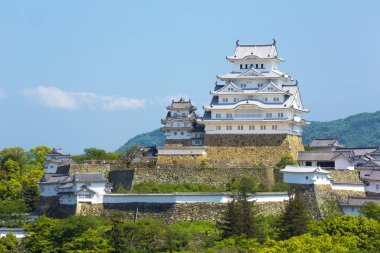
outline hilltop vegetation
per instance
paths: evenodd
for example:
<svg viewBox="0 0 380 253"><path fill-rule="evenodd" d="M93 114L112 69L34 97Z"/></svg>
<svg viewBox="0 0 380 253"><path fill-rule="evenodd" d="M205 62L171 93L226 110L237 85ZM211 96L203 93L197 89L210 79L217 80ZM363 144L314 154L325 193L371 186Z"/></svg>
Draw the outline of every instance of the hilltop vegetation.
<svg viewBox="0 0 380 253"><path fill-rule="evenodd" d="M324 122L313 122L308 126L304 128L303 139L304 143L308 143L315 137L321 138L332 137L337 137L342 144L352 147L373 146L380 146L380 111L373 113L362 113L347 117L347 118Z"/></svg>
<svg viewBox="0 0 380 253"><path fill-rule="evenodd" d="M350 147L373 146L380 146L380 111L373 113L362 113L350 116L346 118L330 121L322 122L314 121L309 125L304 128L303 139L304 144L308 144L315 137L320 138L337 137L342 144ZM119 152L130 146L137 144L141 146L164 146L164 136L160 129L157 129L148 133L144 133L136 136L127 141L124 145L116 151Z"/></svg>
<svg viewBox="0 0 380 253"><path fill-rule="evenodd" d="M120 153L130 147L134 145L145 146L163 146L164 144L164 135L159 128L155 130L148 133L146 133L140 134L130 139L122 146L115 152Z"/></svg>

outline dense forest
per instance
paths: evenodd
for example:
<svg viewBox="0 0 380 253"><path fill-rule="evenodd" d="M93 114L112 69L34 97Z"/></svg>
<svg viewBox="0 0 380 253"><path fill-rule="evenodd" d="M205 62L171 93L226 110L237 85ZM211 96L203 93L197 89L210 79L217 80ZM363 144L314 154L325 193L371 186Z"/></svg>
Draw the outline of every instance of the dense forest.
<svg viewBox="0 0 380 253"><path fill-rule="evenodd" d="M323 122L313 121L304 128L303 139L304 144L308 144L314 137L321 138L337 137L341 143L348 147L379 146L380 146L380 111L373 113L364 113L358 114L342 119ZM117 152L119 152L133 145L137 144L141 146L164 146L164 136L160 129L157 129L151 132L137 135L126 142L123 146L119 148Z"/></svg>

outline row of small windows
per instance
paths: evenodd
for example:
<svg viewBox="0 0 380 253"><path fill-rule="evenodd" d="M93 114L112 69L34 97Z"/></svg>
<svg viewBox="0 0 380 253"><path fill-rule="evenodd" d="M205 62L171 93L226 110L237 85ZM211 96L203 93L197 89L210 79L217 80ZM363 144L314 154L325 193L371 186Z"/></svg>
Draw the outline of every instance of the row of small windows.
<svg viewBox="0 0 380 253"><path fill-rule="evenodd" d="M260 125L260 130L266 130L267 128L267 126L265 125ZM242 125L238 125L237 128L237 130L244 130L244 126ZM271 129L273 130L277 130L278 128L278 126L276 125L271 125ZM255 125L249 125L248 128L250 130L255 130ZM233 129L231 125L227 125L226 128L226 130L231 130ZM220 126L216 126L216 130L218 131L222 130L222 127Z"/></svg>
<svg viewBox="0 0 380 253"><path fill-rule="evenodd" d="M226 113L226 117L227 119L231 119L233 118L233 114L231 113ZM220 113L216 113L215 116L215 118L219 119L222 118L222 114ZM273 117L273 113L267 113L265 114L266 118L271 118ZM277 117L279 118L283 118L284 117L284 113L280 112L282 113L277 113Z"/></svg>
<svg viewBox="0 0 380 253"><path fill-rule="evenodd" d="M232 99L226 98L221 98L221 102L223 103L234 102L238 102L239 100L239 98L230 98ZM279 97L275 97L271 100L274 102L280 102L280 98ZM267 102L269 101L269 99L265 97L261 99L264 101ZM249 99L253 99L253 95L250 95L247 97ZM246 98L240 98L242 99L240 100L245 100Z"/></svg>
<svg viewBox="0 0 380 253"><path fill-rule="evenodd" d="M241 85L240 83L241 88L246 88L247 86L247 84L246 83L242 83ZM261 88L265 85L263 83L259 83L257 84L258 88ZM231 90L233 90L232 87Z"/></svg>
<svg viewBox="0 0 380 253"><path fill-rule="evenodd" d="M264 69L264 64L240 64L240 69L247 69L251 68L260 69Z"/></svg>

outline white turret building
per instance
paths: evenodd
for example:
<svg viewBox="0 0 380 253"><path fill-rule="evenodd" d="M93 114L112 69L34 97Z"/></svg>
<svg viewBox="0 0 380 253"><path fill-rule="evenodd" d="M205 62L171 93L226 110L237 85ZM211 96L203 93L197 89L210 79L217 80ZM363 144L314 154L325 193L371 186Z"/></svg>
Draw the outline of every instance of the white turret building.
<svg viewBox="0 0 380 253"><path fill-rule="evenodd" d="M176 144L184 146L196 146L203 145L204 132L204 128L202 124L197 123L197 116L195 112L197 108L188 100L182 98L177 101L172 101L171 105L167 107L168 112L166 118L161 120L161 123L166 126L161 128L165 135L166 144Z"/></svg>
<svg viewBox="0 0 380 253"><path fill-rule="evenodd" d="M309 111L303 107L297 81L293 80L291 76L280 71L278 67L280 63L284 62L284 59L278 57L275 39L272 44L258 45L240 45L237 40L235 51L232 56L225 57L233 64L233 70L229 73L218 75L217 78L225 83L221 84L216 83L214 91L210 92L212 96L211 104L203 107L205 112L202 122L205 126L206 141L207 146L207 136L213 135L248 134L281 134L301 136L302 132L302 126L306 123L302 114Z"/></svg>

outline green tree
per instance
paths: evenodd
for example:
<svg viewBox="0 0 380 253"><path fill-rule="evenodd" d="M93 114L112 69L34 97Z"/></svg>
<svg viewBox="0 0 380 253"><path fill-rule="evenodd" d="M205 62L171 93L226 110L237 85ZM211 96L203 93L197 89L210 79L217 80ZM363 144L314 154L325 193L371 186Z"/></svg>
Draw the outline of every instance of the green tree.
<svg viewBox="0 0 380 253"><path fill-rule="evenodd" d="M16 253L19 252L18 247L18 242L16 237L12 234L10 234L8 233L5 237L1 237L0 240L0 252Z"/></svg>
<svg viewBox="0 0 380 253"><path fill-rule="evenodd" d="M96 148L88 148L84 149L84 153L85 151L84 157L88 160L94 159L95 160L99 160L106 159L107 157L107 152L105 150Z"/></svg>
<svg viewBox="0 0 380 253"><path fill-rule="evenodd" d="M363 207L359 209L359 212L366 217L369 218L376 219L374 220L380 221L380 205L372 201L368 201L364 203Z"/></svg>
<svg viewBox="0 0 380 253"><path fill-rule="evenodd" d="M6 173L4 174L2 179L8 180L21 177L20 176L20 170L21 172L20 164L10 158L8 158L3 165L2 170L3 171Z"/></svg>
<svg viewBox="0 0 380 253"><path fill-rule="evenodd" d="M168 231L168 226L162 221L155 220L149 219L139 219L136 223L129 221L118 221L114 223L110 231L107 233L108 235L110 245L115 249L115 252L159 252L168 251L170 248L170 240L169 242L170 235Z"/></svg>
<svg viewBox="0 0 380 253"><path fill-rule="evenodd" d="M356 216L344 215L346 216L342 216L333 218L322 221L311 221L308 227L309 232L314 236L319 236L324 234L328 234L332 236L341 236L353 238L357 238L358 244L359 247L370 252L377 252L380 247L380 223L375 220L371 219L361 216L360 217Z"/></svg>
<svg viewBox="0 0 380 253"><path fill-rule="evenodd" d="M14 201L8 200L4 200L0 201L0 220L5 222L24 221L26 217L26 213L28 209L27 205L22 201L18 200L12 200Z"/></svg>
<svg viewBox="0 0 380 253"><path fill-rule="evenodd" d="M10 148L4 148L4 149L0 151L0 168L2 168L5 162L9 159L10 159L16 162L21 166L22 166L27 163L28 159L28 157L26 153L23 148L19 147L14 147Z"/></svg>
<svg viewBox="0 0 380 253"><path fill-rule="evenodd" d="M285 168L287 164L288 165L295 165L297 164L292 157L288 156L285 156L281 157L280 161L276 163L276 165L275 166L279 168Z"/></svg>
<svg viewBox="0 0 380 253"><path fill-rule="evenodd" d="M297 190L292 197L291 195L287 205L284 212L279 219L278 225L279 233L279 238L282 240L288 239L294 236L302 235L307 232L307 225L310 219L310 217L303 203L303 200Z"/></svg>
<svg viewBox="0 0 380 253"><path fill-rule="evenodd" d="M248 201L249 193L252 193L257 187L257 181L251 178L245 177L240 180L234 183L238 189L238 192L232 195L232 199L227 205L227 209L221 222L220 225L223 230L223 238L229 237L233 235L240 235L245 234L250 238L254 237L258 237L258 230L257 226L256 217L257 213L253 202Z"/></svg>
<svg viewBox="0 0 380 253"><path fill-rule="evenodd" d="M45 146L37 146L37 147L30 149L29 153L31 158L30 159L30 160L32 163L33 164L40 167L43 167L43 165L46 159L46 155L53 150L49 147Z"/></svg>

